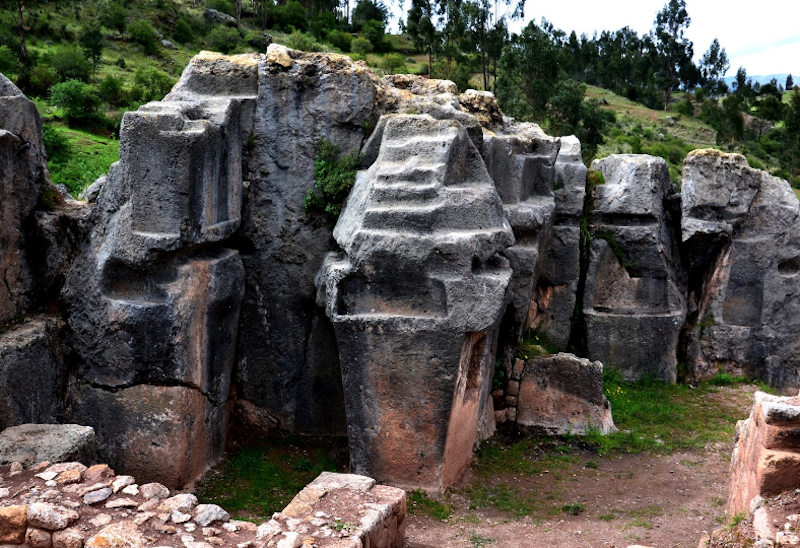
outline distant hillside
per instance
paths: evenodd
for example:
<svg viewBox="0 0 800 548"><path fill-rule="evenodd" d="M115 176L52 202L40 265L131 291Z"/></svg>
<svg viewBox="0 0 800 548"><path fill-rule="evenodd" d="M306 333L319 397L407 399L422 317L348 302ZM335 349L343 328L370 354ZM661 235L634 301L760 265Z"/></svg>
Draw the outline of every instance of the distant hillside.
<svg viewBox="0 0 800 548"><path fill-rule="evenodd" d="M787 79L788 73L783 73L779 74L761 75L756 75L752 76L748 75L748 78L752 79L753 83L758 83L761 85L763 85L770 82L773 78L776 79L779 84L784 85ZM724 80L730 87L736 79L735 75L733 76L724 77Z"/></svg>

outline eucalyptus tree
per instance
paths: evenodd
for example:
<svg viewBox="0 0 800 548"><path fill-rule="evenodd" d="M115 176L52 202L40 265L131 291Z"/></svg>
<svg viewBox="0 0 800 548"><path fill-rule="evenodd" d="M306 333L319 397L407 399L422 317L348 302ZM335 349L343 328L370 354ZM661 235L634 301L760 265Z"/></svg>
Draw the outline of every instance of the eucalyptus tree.
<svg viewBox="0 0 800 548"><path fill-rule="evenodd" d="M659 65L657 74L659 83L664 93L664 110L668 109L673 91L677 90L682 80L687 81L693 79L692 70L693 45L686 37L686 31L692 21L687 12L685 0L670 0L656 16L653 33L654 44L658 54Z"/></svg>

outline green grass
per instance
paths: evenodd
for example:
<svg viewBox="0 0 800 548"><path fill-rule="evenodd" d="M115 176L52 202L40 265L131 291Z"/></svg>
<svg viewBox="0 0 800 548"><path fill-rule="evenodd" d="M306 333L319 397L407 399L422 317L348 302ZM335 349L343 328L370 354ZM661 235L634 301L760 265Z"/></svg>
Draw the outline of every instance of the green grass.
<svg viewBox="0 0 800 548"><path fill-rule="evenodd" d="M453 509L449 504L443 503L429 497L425 492L420 489L416 489L408 494L408 508L410 513L418 515L424 515L440 521L447 519L452 515Z"/></svg>
<svg viewBox="0 0 800 548"><path fill-rule="evenodd" d="M741 416L741 411L714 398L720 387L753 382L749 379L732 377L723 373L711 380L694 387L683 384L670 384L649 380L636 383L623 382L618 372L608 369L604 376L604 390L611 404L615 424L620 431L604 436L597 432L590 433L586 439L595 445L600 454L616 453L637 453L645 451L668 453L683 449L699 449L712 442L732 440L736 422ZM759 387L766 388L762 383Z"/></svg>
<svg viewBox="0 0 800 548"><path fill-rule="evenodd" d="M484 537L476 533L473 533L470 538L469 541L473 547L478 548L482 548L490 544L495 542L495 540L490 538Z"/></svg>
<svg viewBox="0 0 800 548"><path fill-rule="evenodd" d="M274 439L264 447L243 449L236 452L206 476L196 489L196 494L201 502L219 504L237 518L253 520L260 523L268 519L275 512L281 511L297 493L323 471L337 471L338 466L331 453L317 445L293 437Z"/></svg>
<svg viewBox="0 0 800 548"><path fill-rule="evenodd" d="M585 511L585 507L582 503L576 502L572 502L574 503L569 503L562 506L561 509L563 512L571 515L576 516L580 514Z"/></svg>
<svg viewBox="0 0 800 548"><path fill-rule="evenodd" d="M535 513L539 508L541 497L533 493L524 493L518 488L502 483L494 485L484 485L475 483L466 490L470 500L470 509L493 508L511 515L518 519Z"/></svg>
<svg viewBox="0 0 800 548"><path fill-rule="evenodd" d="M71 146L72 152L68 160L62 163L50 162L49 167L52 183L57 184L64 184L73 196L76 196L84 189L100 176L107 173L110 165L119 159L119 141L74 129L58 129L66 135Z"/></svg>
<svg viewBox="0 0 800 548"><path fill-rule="evenodd" d="M533 438L526 438L507 445L495 440L490 440L482 444L477 454L476 462L473 468L477 476L484 477L494 476L506 472L527 475L537 475L546 471L564 470L579 461L578 457L568 454L572 449L567 445L558 445L555 449L555 453L551 452L553 440L548 440Z"/></svg>

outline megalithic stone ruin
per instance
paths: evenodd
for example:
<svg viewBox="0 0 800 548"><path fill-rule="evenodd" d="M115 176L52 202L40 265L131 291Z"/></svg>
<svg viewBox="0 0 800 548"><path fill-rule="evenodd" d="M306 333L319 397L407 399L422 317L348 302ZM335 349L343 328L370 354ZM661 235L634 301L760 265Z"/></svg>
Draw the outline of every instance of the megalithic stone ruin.
<svg viewBox="0 0 800 548"><path fill-rule="evenodd" d="M329 255L320 276L320 298L335 326L342 365L352 471L395 484L441 490L457 478L469 462L478 432L478 420L489 402L495 329L503 311L511 269L499 253L514 243L513 233L503 214L502 204L477 150L460 122L421 116L395 116L386 121L378 157L369 169L360 173L333 234L345 253Z"/></svg>
<svg viewBox="0 0 800 548"><path fill-rule="evenodd" d="M37 108L6 77L0 77L0 406L0 427L23 423L76 422L95 427L101 458L123 473L181 488L221 458L232 423L264 437L275 429L307 434L348 437L353 471L403 486L440 490L452 484L467 465L475 447L502 422L549 432L613 428L602 388L602 366L618 367L629 380L649 375L671 382L680 374L697 381L724 372L757 376L785 390L799 389L800 205L786 182L748 167L745 158L716 151L697 151L686 157L680 194L661 158L616 154L595 162L589 185L578 139L548 137L539 127L505 117L491 93L469 90L459 95L454 83L411 75L376 76L366 65L341 55L293 51L273 43L266 53L228 56L204 51L192 59L168 97L124 115L120 137L120 161L92 186L89 203L67 200L49 182ZM315 167L321 138L360 158L360 170L335 230L324 216L305 209L304 198L315 185ZM588 359L567 355L537 356L545 350L521 339L526 332ZM25 391L26 382L39 383L35 395Z"/></svg>

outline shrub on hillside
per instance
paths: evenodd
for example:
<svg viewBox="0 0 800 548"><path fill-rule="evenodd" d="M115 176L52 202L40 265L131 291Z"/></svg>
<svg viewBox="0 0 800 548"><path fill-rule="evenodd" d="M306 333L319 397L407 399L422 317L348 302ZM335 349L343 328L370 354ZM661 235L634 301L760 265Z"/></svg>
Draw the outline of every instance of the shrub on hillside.
<svg viewBox="0 0 800 548"><path fill-rule="evenodd" d="M134 83L144 91L139 93L138 99L142 101L148 101L161 100L171 89L175 82L175 79L165 72L151 66L141 66L136 71L134 78Z"/></svg>
<svg viewBox="0 0 800 548"><path fill-rule="evenodd" d="M353 39L352 35L346 32L338 30L331 30L327 36L327 41L335 47L344 52L349 52L351 49L351 43Z"/></svg>
<svg viewBox="0 0 800 548"><path fill-rule="evenodd" d="M372 53L373 49L373 45L368 39L361 37L357 37L352 40L351 45L351 51L360 55L364 56L369 53Z"/></svg>
<svg viewBox="0 0 800 548"><path fill-rule="evenodd" d="M7 74L17 72L17 57L9 47L5 45L0 45L0 73Z"/></svg>
<svg viewBox="0 0 800 548"><path fill-rule="evenodd" d="M50 57L50 64L55 71L60 82L72 79L88 82L90 77L92 68L90 63L85 59L81 50L74 46L65 46L57 49Z"/></svg>
<svg viewBox="0 0 800 548"><path fill-rule="evenodd" d="M194 32L191 25L183 18L177 20L174 26L172 35L176 41L182 44L191 43L194 39Z"/></svg>
<svg viewBox="0 0 800 548"><path fill-rule="evenodd" d="M116 4L110 4L101 17L101 23L104 27L124 33L126 29L127 19L126 12L123 6Z"/></svg>
<svg viewBox="0 0 800 548"><path fill-rule="evenodd" d="M129 24L127 28L127 32L130 40L140 45L147 55L154 55L158 50L159 36L156 30L146 20L138 19Z"/></svg>
<svg viewBox="0 0 800 548"><path fill-rule="evenodd" d="M388 74L398 74L406 72L406 62L403 55L396 53L385 54L382 64L383 70Z"/></svg>
<svg viewBox="0 0 800 548"><path fill-rule="evenodd" d="M120 106L124 103L123 83L121 79L108 74L100 84L100 92L103 99L110 105L115 107Z"/></svg>
<svg viewBox="0 0 800 548"><path fill-rule="evenodd" d="M236 49L241 44L241 36L237 28L222 26L217 26L207 35L207 43L209 48L222 53L227 54Z"/></svg>
<svg viewBox="0 0 800 548"><path fill-rule="evenodd" d="M227 0L209 0L206 7L223 13L231 16L235 16L235 12L233 4Z"/></svg>
<svg viewBox="0 0 800 548"><path fill-rule="evenodd" d="M68 120L78 120L96 117L99 112L98 110L101 103L100 99L92 86L76 79L71 79L55 85L50 89L50 100L57 106L63 109Z"/></svg>
<svg viewBox="0 0 800 548"><path fill-rule="evenodd" d="M31 95L41 97L46 97L49 93L50 88L58 82L58 76L53 68L48 66L41 65L31 68L29 79L30 82L29 87L26 91Z"/></svg>
<svg viewBox="0 0 800 548"><path fill-rule="evenodd" d="M69 160L72 153L72 146L64 133L60 130L53 126L45 123L43 126L42 138L49 163L63 163Z"/></svg>
<svg viewBox="0 0 800 548"><path fill-rule="evenodd" d="M323 47L318 43L317 43L312 35L295 30L291 34L286 40L286 45L292 49L310 52L321 51Z"/></svg>

